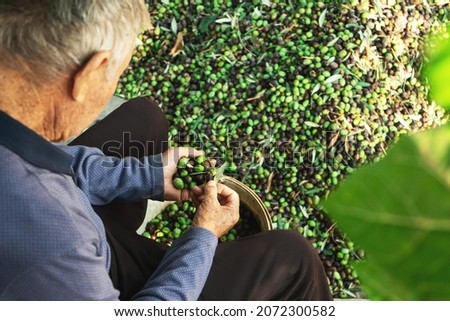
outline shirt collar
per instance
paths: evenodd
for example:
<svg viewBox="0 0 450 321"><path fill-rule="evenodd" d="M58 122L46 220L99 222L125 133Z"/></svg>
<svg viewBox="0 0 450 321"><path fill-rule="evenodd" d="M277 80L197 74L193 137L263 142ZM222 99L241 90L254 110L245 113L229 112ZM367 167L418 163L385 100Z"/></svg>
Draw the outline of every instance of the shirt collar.
<svg viewBox="0 0 450 321"><path fill-rule="evenodd" d="M34 166L55 172L73 176L73 172L72 165L73 157L55 146L31 130L9 116L5 113L0 111L0 145L4 146Z"/></svg>

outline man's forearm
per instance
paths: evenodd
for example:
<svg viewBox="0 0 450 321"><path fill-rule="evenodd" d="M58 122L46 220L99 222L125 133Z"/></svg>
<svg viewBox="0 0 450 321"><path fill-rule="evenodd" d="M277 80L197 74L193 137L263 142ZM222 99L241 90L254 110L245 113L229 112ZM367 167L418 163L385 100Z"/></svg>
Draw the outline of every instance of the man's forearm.
<svg viewBox="0 0 450 321"><path fill-rule="evenodd" d="M105 156L99 149L81 146L68 146L67 145L56 145L75 158L73 165L78 187L85 193L93 205L102 205L107 204L116 199L131 201L145 199L163 200L164 196L164 182L161 155L150 156L139 159L131 157L127 157L123 159Z"/></svg>
<svg viewBox="0 0 450 321"><path fill-rule="evenodd" d="M176 240L166 254L156 270L151 277L142 291L141 290L132 300L161 300L190 301L197 300L203 288L209 273L218 242L217 238L214 234L203 228L191 228L184 233L180 238Z"/></svg>

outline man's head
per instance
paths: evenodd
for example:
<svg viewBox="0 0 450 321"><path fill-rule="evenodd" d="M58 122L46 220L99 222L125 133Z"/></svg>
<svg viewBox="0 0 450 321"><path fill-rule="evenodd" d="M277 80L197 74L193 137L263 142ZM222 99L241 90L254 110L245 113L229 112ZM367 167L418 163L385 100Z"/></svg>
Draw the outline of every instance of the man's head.
<svg viewBox="0 0 450 321"><path fill-rule="evenodd" d="M149 16L143 0L0 0L0 68L9 71L9 75L22 79L38 93L46 93L46 88L64 80L67 82L63 91L70 97L69 102L73 104L73 108L78 108L78 118L92 118L113 94L118 78L128 64L138 33L144 27L149 26ZM74 116L72 122L80 123L77 129L85 124ZM0 80L0 88L3 88L1 82L9 81L3 76ZM0 108L8 109L4 105Z"/></svg>

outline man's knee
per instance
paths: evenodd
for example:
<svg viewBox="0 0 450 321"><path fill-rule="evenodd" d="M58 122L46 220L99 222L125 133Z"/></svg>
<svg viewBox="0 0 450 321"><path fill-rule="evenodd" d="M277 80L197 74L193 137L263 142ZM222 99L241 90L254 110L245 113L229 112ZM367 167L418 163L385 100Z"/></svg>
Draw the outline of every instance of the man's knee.
<svg viewBox="0 0 450 321"><path fill-rule="evenodd" d="M277 245L287 249L303 250L308 251L315 251L310 242L298 232L291 230L273 230L275 231L264 232L260 234L269 244L277 244Z"/></svg>
<svg viewBox="0 0 450 321"><path fill-rule="evenodd" d="M261 234L261 238L265 244L267 251L276 251L277 261L294 266L297 268L307 269L309 268L314 269L319 264L321 264L318 252L306 238L296 231L278 230L267 232Z"/></svg>

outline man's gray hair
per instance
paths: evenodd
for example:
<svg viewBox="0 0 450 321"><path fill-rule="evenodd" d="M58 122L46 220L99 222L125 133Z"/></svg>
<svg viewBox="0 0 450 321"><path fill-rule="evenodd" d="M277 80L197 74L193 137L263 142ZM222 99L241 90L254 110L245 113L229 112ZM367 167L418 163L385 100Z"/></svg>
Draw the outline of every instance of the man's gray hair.
<svg viewBox="0 0 450 321"><path fill-rule="evenodd" d="M138 34L144 27L150 27L149 13L143 0L0 0L0 65L23 72L32 80L45 81L69 74L84 64L94 53L105 50L112 50L112 58L108 72L109 76L114 73L132 48Z"/></svg>

